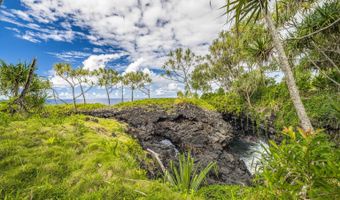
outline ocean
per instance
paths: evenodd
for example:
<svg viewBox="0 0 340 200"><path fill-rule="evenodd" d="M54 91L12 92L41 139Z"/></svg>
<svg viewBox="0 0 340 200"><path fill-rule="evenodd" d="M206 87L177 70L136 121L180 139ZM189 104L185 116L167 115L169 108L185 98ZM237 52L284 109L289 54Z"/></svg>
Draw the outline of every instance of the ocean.
<svg viewBox="0 0 340 200"><path fill-rule="evenodd" d="M89 103L99 103L103 104L108 105L108 99L104 98L99 98L101 99L86 99L86 102ZM46 104L65 104L62 101L58 100L57 99L57 103L54 99L47 99ZM119 98L113 98L111 99L110 100L112 105L116 104L121 103L121 99ZM66 103L71 104L73 103L73 100L71 99L63 99ZM83 103L83 99L77 99L76 102L80 104ZM124 99L124 102L131 101L131 99ZM136 100L141 100L139 99L133 99Z"/></svg>

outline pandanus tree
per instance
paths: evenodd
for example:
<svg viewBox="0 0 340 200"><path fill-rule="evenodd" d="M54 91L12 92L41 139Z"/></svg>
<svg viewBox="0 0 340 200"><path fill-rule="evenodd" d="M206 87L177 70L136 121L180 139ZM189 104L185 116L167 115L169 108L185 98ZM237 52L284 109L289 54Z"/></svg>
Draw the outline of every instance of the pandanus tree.
<svg viewBox="0 0 340 200"><path fill-rule="evenodd" d="M0 63L0 95L6 96L9 100L9 109L13 112L22 111L29 112L34 108L41 108L45 101L47 97L47 91L50 87L50 83L40 77L35 73L37 68L37 60L34 58L31 64L19 63L15 65L6 63L2 61Z"/></svg>
<svg viewBox="0 0 340 200"><path fill-rule="evenodd" d="M72 66L70 64L64 63L58 63L54 65L54 69L56 73L56 75L60 77L65 81L67 82L71 89L72 93L72 98L75 111L76 110L77 110L76 100L76 96L75 92L77 84L76 85L75 79L75 75L73 72Z"/></svg>
<svg viewBox="0 0 340 200"><path fill-rule="evenodd" d="M129 72L124 75L125 83L130 87L131 91L131 101L134 101L134 91L137 89L145 89L146 85L150 83L152 81L149 75L150 74L147 74L139 71L137 72ZM149 92L149 96L150 98L150 94Z"/></svg>
<svg viewBox="0 0 340 200"><path fill-rule="evenodd" d="M82 96L84 101L84 105L86 102L85 93L86 93L92 88L93 84L89 79L89 76L91 76L91 72L88 71L80 68L78 69L73 69L71 65L66 63L58 63L54 65L54 70L56 73L56 75L63 79L70 87L72 92L72 99L75 110L77 110L76 99ZM76 94L76 90L79 86L81 91L77 96ZM90 86L85 90L84 88L84 84L89 84Z"/></svg>
<svg viewBox="0 0 340 200"><path fill-rule="evenodd" d="M128 85L128 81L123 74L120 74L118 78L119 79L119 83L121 90L121 102L124 102L124 86Z"/></svg>
<svg viewBox="0 0 340 200"><path fill-rule="evenodd" d="M303 104L294 78L293 73L283 46L283 42L281 41L279 33L276 27L275 27L270 6L271 6L271 0L228 0L225 6L226 10L226 13L230 15L231 19L235 21L237 27L242 21L247 20L247 24L256 23L263 17L269 33L273 41L274 48L276 49L282 72L283 71L290 95L292 101L295 108L300 121L301 127L305 130L313 130L311 122L306 112L305 108Z"/></svg>
<svg viewBox="0 0 340 200"><path fill-rule="evenodd" d="M81 92L80 95L83 99L83 103L86 104L86 98L85 94L90 90L91 90L94 84L94 83L91 79L91 75L94 73L82 68L78 68L78 69L73 70L74 78L75 78L77 83L79 86Z"/></svg>
<svg viewBox="0 0 340 200"><path fill-rule="evenodd" d="M149 97L147 98L151 98L151 90L150 86L149 86L152 81L152 80L149 74L147 73L142 73L141 76L142 76L139 86L139 90L143 93Z"/></svg>
<svg viewBox="0 0 340 200"><path fill-rule="evenodd" d="M110 95L113 91L120 81L120 77L118 73L118 72L113 69L102 69L102 68L94 72L98 79L98 85L105 88L106 93L109 105L111 105L111 100Z"/></svg>

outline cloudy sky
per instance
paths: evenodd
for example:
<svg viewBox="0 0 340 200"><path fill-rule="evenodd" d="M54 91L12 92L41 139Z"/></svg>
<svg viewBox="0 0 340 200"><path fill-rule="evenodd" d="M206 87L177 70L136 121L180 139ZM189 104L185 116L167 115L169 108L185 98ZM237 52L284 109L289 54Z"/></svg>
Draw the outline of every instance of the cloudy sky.
<svg viewBox="0 0 340 200"><path fill-rule="evenodd" d="M218 8L223 4L224 0L212 0L210 6L210 0L5 0L4 4L0 9L0 59L12 63L23 61L29 62L33 57L38 58L39 66L38 73L42 76L49 77L60 94L62 98L70 98L70 93L64 82L54 75L52 68L54 63L61 62L71 63L75 67L84 67L91 70L107 67L114 68L120 72L142 70L151 73L153 80L152 86L152 97L173 97L182 86L159 77L160 69L169 51L180 47L185 48L190 48L198 54L205 54L210 43L217 37L219 32L226 28L226 19L220 15L224 12ZM88 94L88 98L105 98L104 91L99 88L95 88ZM113 97L120 97L120 92L116 91ZM142 98L142 93L136 95Z"/></svg>

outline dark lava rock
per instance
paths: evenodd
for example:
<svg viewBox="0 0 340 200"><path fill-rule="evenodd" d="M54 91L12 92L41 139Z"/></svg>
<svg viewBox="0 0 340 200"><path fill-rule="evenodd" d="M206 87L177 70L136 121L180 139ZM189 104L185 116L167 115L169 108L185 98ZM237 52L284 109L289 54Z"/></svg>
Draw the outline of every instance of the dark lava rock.
<svg viewBox="0 0 340 200"><path fill-rule="evenodd" d="M190 151L201 166L205 166L210 162L216 161L218 165L218 175L210 174L208 179L208 183L238 184L247 185L250 183L251 176L246 167L243 161L240 160L237 155L233 155L229 150L228 146L232 141L235 136L231 125L223 120L221 114L211 111L207 111L190 104L177 105L170 109L159 106L137 107L122 109L98 110L85 112L84 114L100 117L109 118L114 118L120 121L126 122L129 126L128 132L138 139L144 149L148 148L159 154L162 161L167 166L170 160L176 160L176 157L179 152L186 152Z"/></svg>

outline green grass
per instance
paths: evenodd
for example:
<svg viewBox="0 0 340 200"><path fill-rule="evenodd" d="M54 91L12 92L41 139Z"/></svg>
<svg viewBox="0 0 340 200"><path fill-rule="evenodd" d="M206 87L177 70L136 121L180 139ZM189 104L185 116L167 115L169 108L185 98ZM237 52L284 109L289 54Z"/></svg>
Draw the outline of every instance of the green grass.
<svg viewBox="0 0 340 200"><path fill-rule="evenodd" d="M140 168L141 159L152 167L158 166L150 158L146 157L146 153L136 141L125 133L126 126L111 119L101 119L88 116L72 114L72 106L47 106L43 113L27 117L18 114L13 116L0 111L0 199L163 199L199 199L212 199L207 196L176 192L176 188L161 180L151 180L147 178L146 171ZM162 99L156 101L162 101L171 105L189 101L190 100ZM88 105L80 108L85 109L92 109L104 107L100 105ZM226 191L230 187L234 186L224 186ZM142 105L140 101L136 103Z"/></svg>
<svg viewBox="0 0 340 200"><path fill-rule="evenodd" d="M1 113L2 117L8 119L6 124L0 124L0 199L184 199L184 196L171 190L168 186L156 180L152 181L147 179L145 171L139 167L139 160L150 162L137 142L124 133L125 126L113 120L100 119L78 115L74 115L67 117L52 117L48 118L34 117L26 119L12 118Z"/></svg>
<svg viewBox="0 0 340 200"><path fill-rule="evenodd" d="M194 98L158 98L156 99L147 99L139 100L132 102L126 102L115 105L112 107L119 108L139 107L152 106L160 106L164 108L172 108L176 105L185 104L190 104L195 105L205 110L209 110L216 111L215 107L203 100Z"/></svg>
<svg viewBox="0 0 340 200"><path fill-rule="evenodd" d="M258 175L253 187L218 185L205 186L194 193L181 192L174 186L161 180L151 180L147 178L145 170L141 169L141 160L153 170L158 165L148 157L146 153L136 141L125 132L126 126L111 119L103 119L71 113L72 108L68 106L47 106L44 112L29 117L17 114L13 116L6 113L0 112L0 199L134 199L179 199L208 199L294 199L299 198L302 190L307 184L307 197L324 197L325 194L332 197L339 197L336 188L339 184L339 151L322 135L310 140L293 140L288 143L284 142L279 146L272 144L268 160L262 173ZM126 104L130 106L142 106L162 102L164 106L172 107L173 105L190 102L210 109L206 102L189 99L151 99ZM106 107L101 104L81 106L81 109L94 109ZM293 178L284 179L288 174Z"/></svg>

